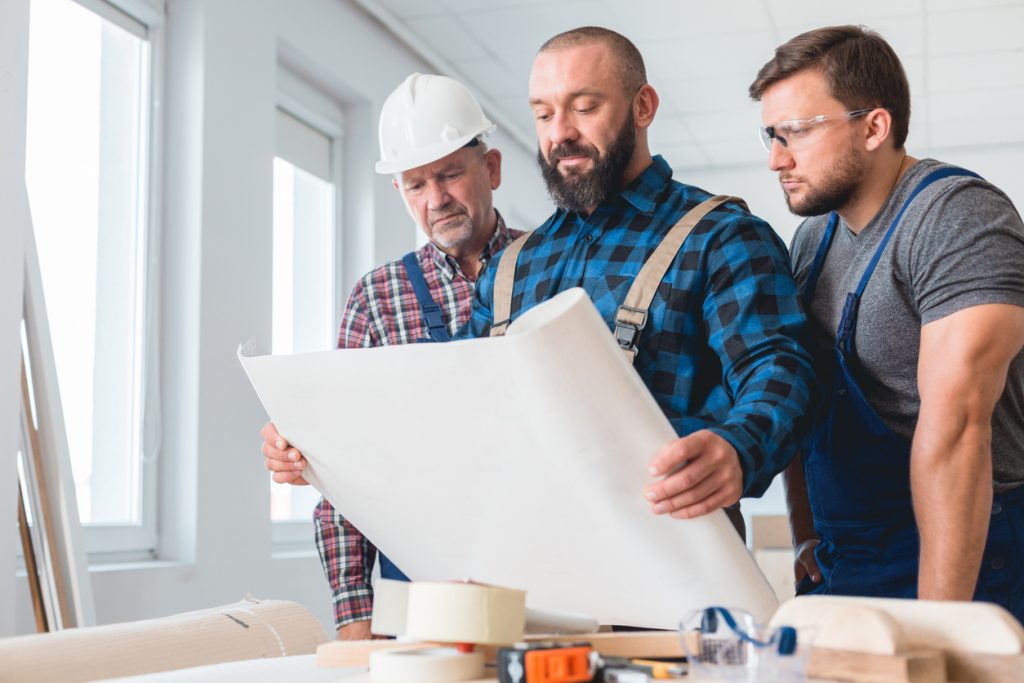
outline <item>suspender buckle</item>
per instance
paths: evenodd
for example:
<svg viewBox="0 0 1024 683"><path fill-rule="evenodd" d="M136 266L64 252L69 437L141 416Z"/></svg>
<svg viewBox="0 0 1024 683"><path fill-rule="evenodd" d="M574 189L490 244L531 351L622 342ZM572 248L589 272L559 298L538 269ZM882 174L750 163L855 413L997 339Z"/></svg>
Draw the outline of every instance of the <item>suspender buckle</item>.
<svg viewBox="0 0 1024 683"><path fill-rule="evenodd" d="M648 317L648 310L621 305L616 316L616 325L614 333L616 341L623 350L632 352L634 359L638 352L637 344L641 331L645 328ZM642 317L638 323L623 319L622 312L634 313Z"/></svg>

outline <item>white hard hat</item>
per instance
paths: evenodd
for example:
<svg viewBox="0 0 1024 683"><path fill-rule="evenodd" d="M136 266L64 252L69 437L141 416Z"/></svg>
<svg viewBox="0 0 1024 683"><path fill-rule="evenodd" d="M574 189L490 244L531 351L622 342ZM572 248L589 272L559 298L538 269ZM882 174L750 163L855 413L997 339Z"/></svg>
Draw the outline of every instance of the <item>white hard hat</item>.
<svg viewBox="0 0 1024 683"><path fill-rule="evenodd" d="M496 126L485 117L481 107L469 90L456 80L442 76L413 73L386 100L382 109L379 124L379 137L381 156L375 167L378 173L387 174L398 173L436 161L461 148L479 136L493 132Z"/></svg>

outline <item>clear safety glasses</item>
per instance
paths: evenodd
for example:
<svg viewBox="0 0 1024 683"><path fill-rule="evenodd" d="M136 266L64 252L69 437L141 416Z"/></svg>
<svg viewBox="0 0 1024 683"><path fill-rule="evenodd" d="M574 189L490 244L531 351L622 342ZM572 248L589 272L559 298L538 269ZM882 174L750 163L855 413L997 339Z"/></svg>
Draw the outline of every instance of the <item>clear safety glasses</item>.
<svg viewBox="0 0 1024 683"><path fill-rule="evenodd" d="M771 152L772 140L776 140L784 147L791 150L797 150L812 144L816 137L815 133L821 129L823 125L830 122L850 120L873 111L876 108L865 108L851 111L836 115L820 115L810 118L785 120L768 127L758 127L759 137L765 150Z"/></svg>

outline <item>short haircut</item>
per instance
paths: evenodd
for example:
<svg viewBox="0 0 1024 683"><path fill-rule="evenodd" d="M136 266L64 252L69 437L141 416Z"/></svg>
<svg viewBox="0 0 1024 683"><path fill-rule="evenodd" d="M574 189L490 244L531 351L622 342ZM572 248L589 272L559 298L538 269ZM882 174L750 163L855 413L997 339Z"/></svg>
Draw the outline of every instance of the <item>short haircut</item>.
<svg viewBox="0 0 1024 683"><path fill-rule="evenodd" d="M749 89L749 96L756 101L760 101L765 91L774 84L808 69L821 69L832 96L851 110L882 107L888 110L893 118L892 140L896 149L902 149L908 135L910 115L910 89L903 66L892 47L877 33L860 26L848 25L820 28L798 35L776 49L774 57L761 68Z"/></svg>
<svg viewBox="0 0 1024 683"><path fill-rule="evenodd" d="M592 43L602 43L608 46L618 64L618 74L624 90L630 97L647 83L646 69L640 52L632 42L624 36L614 31L600 27L588 26L574 29L561 33L548 40L541 46L539 53L570 48Z"/></svg>

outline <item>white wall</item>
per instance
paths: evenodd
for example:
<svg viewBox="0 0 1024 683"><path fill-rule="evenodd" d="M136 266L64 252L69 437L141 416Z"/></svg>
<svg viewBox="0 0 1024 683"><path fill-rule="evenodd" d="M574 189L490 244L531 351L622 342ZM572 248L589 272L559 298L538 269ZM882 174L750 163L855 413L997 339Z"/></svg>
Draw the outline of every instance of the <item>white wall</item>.
<svg viewBox="0 0 1024 683"><path fill-rule="evenodd" d="M93 568L97 622L106 623L165 615L235 601L245 594L295 600L311 609L331 629L330 593L316 556L272 558L268 481L259 450L258 430L267 419L235 357L236 345L252 338L259 349L270 349L272 178L277 73L279 60L300 71L345 106L343 277L346 289L367 270L416 246L416 231L388 177L375 175L377 113L386 96L409 72L433 70L393 40L383 28L348 3L335 0L217 0L170 0L167 5L164 190L162 194L162 397L165 413L160 461L160 561ZM500 132L488 141L504 153L504 182L496 201L513 224L534 226L550 212L531 153ZM16 606L17 632L32 631L31 610L23 578Z"/></svg>
<svg viewBox="0 0 1024 683"><path fill-rule="evenodd" d="M0 251L0 350L0 521L0 618L0 637L13 634L15 626L15 613L8 607L14 603L16 555L20 542L16 525L17 487L16 453L19 448L21 395L20 386L20 364L23 270L23 234L29 217L24 179L29 1L12 0L0 4L0 215L4 216L2 232L3 247Z"/></svg>

